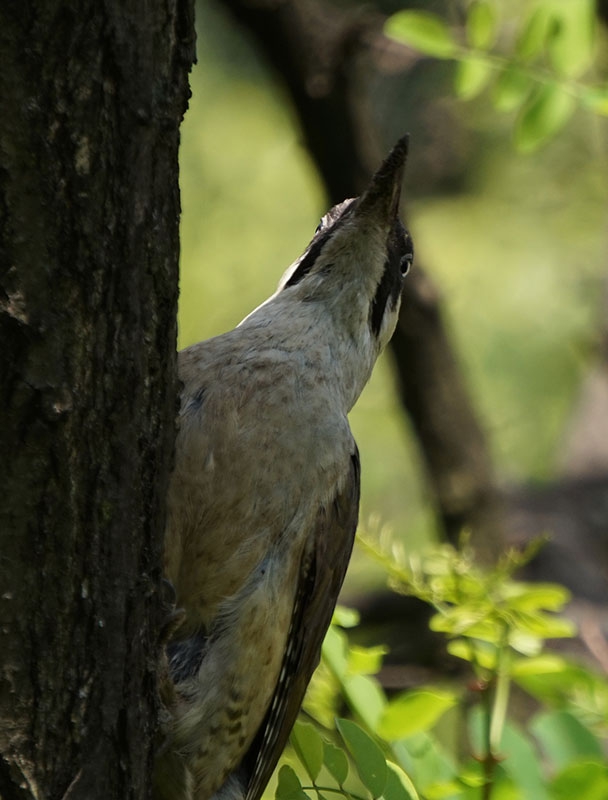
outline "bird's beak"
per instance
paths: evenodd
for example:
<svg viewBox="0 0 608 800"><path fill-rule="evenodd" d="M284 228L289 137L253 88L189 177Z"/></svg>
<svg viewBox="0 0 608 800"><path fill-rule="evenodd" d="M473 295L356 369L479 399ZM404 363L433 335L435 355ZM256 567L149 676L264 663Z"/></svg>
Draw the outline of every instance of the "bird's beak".
<svg viewBox="0 0 608 800"><path fill-rule="evenodd" d="M405 134L395 145L387 157L372 178L368 187L361 197L355 211L356 216L374 217L378 223L390 224L398 215L400 195L404 169L408 152L409 134Z"/></svg>

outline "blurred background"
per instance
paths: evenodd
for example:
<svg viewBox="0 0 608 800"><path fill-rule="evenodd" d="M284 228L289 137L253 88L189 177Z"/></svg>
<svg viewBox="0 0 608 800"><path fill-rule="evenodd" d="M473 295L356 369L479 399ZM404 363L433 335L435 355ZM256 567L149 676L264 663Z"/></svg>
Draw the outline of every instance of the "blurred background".
<svg viewBox="0 0 608 800"><path fill-rule="evenodd" d="M417 250L394 347L383 356L350 418L362 458L362 528L372 532L389 529L413 551L469 528L475 543L489 554L542 533L554 537L531 570L534 576L565 582L579 595L599 602L608 590L608 378L607 117L580 101L577 91L606 83L605 5L580 0L583 22L560 17L565 3L376 2L363 4L345 0L203 0L197 4L198 62L191 77L192 97L182 130L181 171L183 217L179 347L228 331L273 292L283 271L306 247L322 214L335 202L356 194L397 138L407 130L412 134L402 210ZM503 59L480 87L458 88L461 58L438 58L423 52L437 44L411 46L384 33L386 18L407 7L436 13L459 46L476 36L470 21L472 4L489 9L486 51ZM551 116L551 109L534 108L536 94L550 84L576 98L551 135L521 136L522 115ZM520 59L541 77L510 104L497 95L496 76ZM559 57L551 59L550 42L576 50L580 30L568 25L589 25L590 57L560 71ZM382 578L366 558L356 553L347 580L347 595L374 588ZM547 8L549 22L532 57L522 51L524 35L533 35L532 11Z"/></svg>

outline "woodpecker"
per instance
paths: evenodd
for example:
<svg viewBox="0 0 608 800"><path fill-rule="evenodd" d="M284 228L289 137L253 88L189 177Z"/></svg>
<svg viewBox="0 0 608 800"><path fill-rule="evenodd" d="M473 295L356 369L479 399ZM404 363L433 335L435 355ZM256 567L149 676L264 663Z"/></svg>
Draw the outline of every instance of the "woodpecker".
<svg viewBox="0 0 608 800"><path fill-rule="evenodd" d="M166 648L171 687L165 742L158 755L155 772L156 800L259 800L292 729L321 648L350 559L358 517L360 470L358 450L346 418L369 378L377 358L396 326L403 280L413 260L412 240L399 219L399 202L408 138L398 140L361 197L344 201L325 214L306 250L284 274L275 293L231 331L183 350L179 355L179 375L183 384L174 470L170 481L164 569L184 618Z"/></svg>

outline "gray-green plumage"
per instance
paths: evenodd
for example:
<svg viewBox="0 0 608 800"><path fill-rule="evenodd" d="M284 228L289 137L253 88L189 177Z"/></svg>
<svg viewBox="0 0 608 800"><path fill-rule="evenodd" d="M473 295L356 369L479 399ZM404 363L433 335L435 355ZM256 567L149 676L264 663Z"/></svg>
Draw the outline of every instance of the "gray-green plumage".
<svg viewBox="0 0 608 800"><path fill-rule="evenodd" d="M396 325L402 281L412 258L411 240L398 219L398 202L407 146L405 137L397 144L360 199L347 201L326 214L305 254L286 272L276 293L233 330L179 353L179 372L183 385L175 465L169 492L169 514L165 550L165 575L175 585L178 606L185 610L185 619L167 648L176 692L164 745L158 759L156 798L170 800L259 800L286 741L316 665L347 566L356 529L359 499L359 458L347 417Z"/></svg>

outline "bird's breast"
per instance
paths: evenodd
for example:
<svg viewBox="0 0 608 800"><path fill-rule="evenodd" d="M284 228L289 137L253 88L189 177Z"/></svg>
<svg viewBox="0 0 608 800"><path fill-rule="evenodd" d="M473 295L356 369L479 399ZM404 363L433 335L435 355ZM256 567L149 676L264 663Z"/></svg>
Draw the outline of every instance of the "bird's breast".
<svg viewBox="0 0 608 800"><path fill-rule="evenodd" d="M206 385L202 404L184 401L177 443L177 456L169 494L169 517L165 557L166 575L177 588L178 604L187 609L189 627L210 626L218 612L230 598L236 596L265 558L275 552L297 564L320 507L331 502L350 458L352 439L347 421L331 397L323 396L322 386L312 373L292 368L284 369L235 369L234 374L224 374L225 382Z"/></svg>

